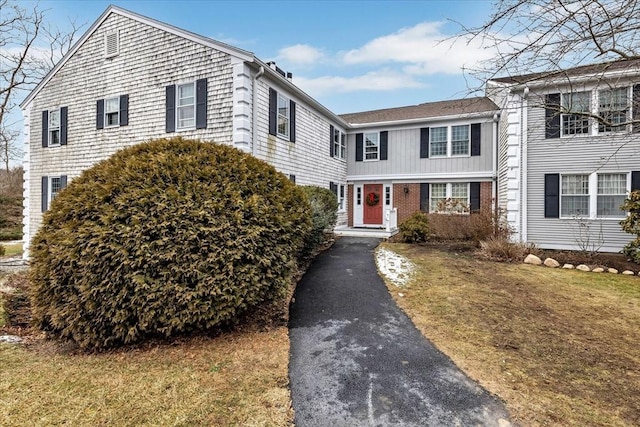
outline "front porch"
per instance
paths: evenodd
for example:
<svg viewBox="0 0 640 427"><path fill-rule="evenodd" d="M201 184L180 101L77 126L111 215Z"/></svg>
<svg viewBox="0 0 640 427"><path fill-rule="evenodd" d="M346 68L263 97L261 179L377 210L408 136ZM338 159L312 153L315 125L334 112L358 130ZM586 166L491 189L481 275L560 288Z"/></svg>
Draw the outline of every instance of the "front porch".
<svg viewBox="0 0 640 427"><path fill-rule="evenodd" d="M383 224L379 227L359 227L339 226L334 229L334 234L339 236L360 237L388 238L398 233L397 214L397 208L390 209L384 209Z"/></svg>

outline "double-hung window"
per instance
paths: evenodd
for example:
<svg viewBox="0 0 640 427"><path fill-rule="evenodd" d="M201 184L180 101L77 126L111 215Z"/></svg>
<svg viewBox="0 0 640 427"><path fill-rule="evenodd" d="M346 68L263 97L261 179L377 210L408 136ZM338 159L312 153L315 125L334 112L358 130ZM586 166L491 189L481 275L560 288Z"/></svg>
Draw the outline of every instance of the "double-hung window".
<svg viewBox="0 0 640 427"><path fill-rule="evenodd" d="M105 99L105 126L107 127L120 126L120 115L119 117L120 109L120 97Z"/></svg>
<svg viewBox="0 0 640 427"><path fill-rule="evenodd" d="M458 126L451 126L451 156L463 155L468 156L469 154L469 144L470 140L469 135L469 125L462 125Z"/></svg>
<svg viewBox="0 0 640 427"><path fill-rule="evenodd" d="M447 127L434 127L430 129L429 137L430 141L429 147L430 151L430 157L442 157L447 156L447 134L448 130Z"/></svg>
<svg viewBox="0 0 640 427"><path fill-rule="evenodd" d="M578 175L562 175L561 190L561 197L560 201L562 217L589 217L590 213L589 208L589 175L583 174Z"/></svg>
<svg viewBox="0 0 640 427"><path fill-rule="evenodd" d="M333 140L333 152L335 157L341 159L345 159L346 155L346 135L338 130L339 129L334 129Z"/></svg>
<svg viewBox="0 0 640 427"><path fill-rule="evenodd" d="M619 208L623 203L626 197L627 191L627 173L614 173L612 174L598 174L597 179L597 217L609 217L624 218L627 214Z"/></svg>
<svg viewBox="0 0 640 427"><path fill-rule="evenodd" d="M48 146L60 146L60 109L56 110L50 110L48 116Z"/></svg>
<svg viewBox="0 0 640 427"><path fill-rule="evenodd" d="M436 183L430 184L429 199L430 212L463 213L468 212L470 204L469 193L469 182L462 182L460 183Z"/></svg>
<svg viewBox="0 0 640 427"><path fill-rule="evenodd" d="M469 205L469 183L451 183L451 191L452 211L460 213L465 211Z"/></svg>
<svg viewBox="0 0 640 427"><path fill-rule="evenodd" d="M364 133L365 145L365 160L379 160L379 133Z"/></svg>
<svg viewBox="0 0 640 427"><path fill-rule="evenodd" d="M591 91L584 92L578 92L563 94L562 99L561 130L562 136L575 135L590 135L590 120L588 116L591 112Z"/></svg>
<svg viewBox="0 0 640 427"><path fill-rule="evenodd" d="M277 100L277 131L278 135L289 139L290 123L290 104L289 99L282 94L278 93Z"/></svg>
<svg viewBox="0 0 640 427"><path fill-rule="evenodd" d="M624 125L619 125L626 122L629 111L628 88L619 88L615 89L598 90L598 113L605 123L599 123L599 132L617 132L626 130Z"/></svg>
<svg viewBox="0 0 640 427"><path fill-rule="evenodd" d="M195 103L196 99L195 94L195 83L188 83L186 84L177 85L176 101L177 129L187 129L195 127Z"/></svg>
<svg viewBox="0 0 640 427"><path fill-rule="evenodd" d="M445 204L447 196L447 184L443 183L439 183L435 184L431 184L430 195L430 212L436 212L440 211Z"/></svg>

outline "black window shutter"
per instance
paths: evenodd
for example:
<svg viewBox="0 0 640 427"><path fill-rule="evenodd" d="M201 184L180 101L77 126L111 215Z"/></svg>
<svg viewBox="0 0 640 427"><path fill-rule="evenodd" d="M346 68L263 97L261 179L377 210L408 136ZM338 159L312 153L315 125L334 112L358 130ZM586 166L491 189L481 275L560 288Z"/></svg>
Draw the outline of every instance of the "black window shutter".
<svg viewBox="0 0 640 427"><path fill-rule="evenodd" d="M207 104L208 100L207 95L207 78L203 79L196 80L196 129L207 129Z"/></svg>
<svg viewBox="0 0 640 427"><path fill-rule="evenodd" d="M296 140L296 104L294 101L290 101L290 129L289 138L290 142L295 142Z"/></svg>
<svg viewBox="0 0 640 427"><path fill-rule="evenodd" d="M631 174L631 191L633 191L640 190L640 171L632 171Z"/></svg>
<svg viewBox="0 0 640 427"><path fill-rule="evenodd" d="M363 133L357 133L356 136L356 161L358 162L363 161Z"/></svg>
<svg viewBox="0 0 640 427"><path fill-rule="evenodd" d="M560 187L560 174L545 174L544 179L544 189L545 195L544 200L545 204L544 209L544 214L545 218L559 218L559 203L560 199L559 195Z"/></svg>
<svg viewBox="0 0 640 427"><path fill-rule="evenodd" d="M290 174L289 177L290 181L294 183L295 185L296 181L296 176L292 174Z"/></svg>
<svg viewBox="0 0 640 427"><path fill-rule="evenodd" d="M633 124L632 129L633 132L636 133L640 132L640 84L636 84L633 88L632 105L632 109L633 119L636 123Z"/></svg>
<svg viewBox="0 0 640 427"><path fill-rule="evenodd" d="M170 85L166 87L166 132L175 132L175 101L176 95L175 93L176 89L176 85Z"/></svg>
<svg viewBox="0 0 640 427"><path fill-rule="evenodd" d="M127 93L126 95L121 95L119 101L119 108L120 112L119 117L119 122L120 126L124 126L128 125L128 101L129 97Z"/></svg>
<svg viewBox="0 0 640 427"><path fill-rule="evenodd" d="M429 212L429 206L430 202L429 201L430 197L429 192L429 184L427 183L421 183L420 186L420 210L424 212Z"/></svg>
<svg viewBox="0 0 640 427"><path fill-rule="evenodd" d="M481 156L481 129L482 125L480 123L471 124L471 156Z"/></svg>
<svg viewBox="0 0 640 427"><path fill-rule="evenodd" d="M330 182L330 189L337 197L337 184L333 182Z"/></svg>
<svg viewBox="0 0 640 427"><path fill-rule="evenodd" d="M273 89L269 87L269 134L273 135L277 135L277 92Z"/></svg>
<svg viewBox="0 0 640 427"><path fill-rule="evenodd" d="M426 128L421 128L420 131L420 158L429 158L429 129L428 127Z"/></svg>
<svg viewBox="0 0 640 427"><path fill-rule="evenodd" d="M330 157L334 157L334 139L333 141L334 133L334 126L332 125L330 125Z"/></svg>
<svg viewBox="0 0 640 427"><path fill-rule="evenodd" d="M379 159L382 160L387 160L388 158L388 131L384 131L380 132L380 154Z"/></svg>
<svg viewBox="0 0 640 427"><path fill-rule="evenodd" d="M42 112L42 147L47 147L48 145L48 110L47 112L46 110Z"/></svg>
<svg viewBox="0 0 640 427"><path fill-rule="evenodd" d="M66 188L67 184L67 177L66 175L62 175L60 178L60 190Z"/></svg>
<svg viewBox="0 0 640 427"><path fill-rule="evenodd" d="M103 129L104 127L104 99L99 99L98 101L97 99L96 112L96 129Z"/></svg>
<svg viewBox="0 0 640 427"><path fill-rule="evenodd" d="M48 208L48 177L46 176L42 176L41 183L42 183L41 188L42 193L41 196L41 210L42 212L46 212Z"/></svg>
<svg viewBox="0 0 640 427"><path fill-rule="evenodd" d="M547 139L560 137L560 114L559 110L561 98L560 93L556 93L552 94L547 94L545 98L545 138Z"/></svg>
<svg viewBox="0 0 640 427"><path fill-rule="evenodd" d="M60 110L60 145L67 145L68 123L68 107L61 107Z"/></svg>
<svg viewBox="0 0 640 427"><path fill-rule="evenodd" d="M480 182L470 182L470 212L478 212L480 209Z"/></svg>

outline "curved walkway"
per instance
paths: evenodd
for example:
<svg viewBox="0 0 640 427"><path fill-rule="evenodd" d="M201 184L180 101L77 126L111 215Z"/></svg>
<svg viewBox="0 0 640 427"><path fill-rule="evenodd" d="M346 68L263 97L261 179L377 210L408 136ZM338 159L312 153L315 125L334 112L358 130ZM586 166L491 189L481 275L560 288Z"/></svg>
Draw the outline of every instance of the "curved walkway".
<svg viewBox="0 0 640 427"><path fill-rule="evenodd" d="M425 339L393 301L376 270L373 252L380 240L343 237L316 259L299 284L290 311L290 337L291 343L290 370L291 389L297 427L326 426L334 427L349 426L510 426L508 413L500 401L471 380L454 365L452 361Z"/></svg>

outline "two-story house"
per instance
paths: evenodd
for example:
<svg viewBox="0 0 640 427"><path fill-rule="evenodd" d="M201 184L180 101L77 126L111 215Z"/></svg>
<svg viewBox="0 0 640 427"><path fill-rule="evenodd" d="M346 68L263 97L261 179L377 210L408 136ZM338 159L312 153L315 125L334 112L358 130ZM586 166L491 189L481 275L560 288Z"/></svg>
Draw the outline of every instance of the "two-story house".
<svg viewBox="0 0 640 427"><path fill-rule="evenodd" d="M397 222L401 223L416 211L433 212L442 211L445 199L456 202L454 208L476 211L482 208L492 208L492 201L495 197L495 182L498 108L489 98L469 98L341 115L349 124L347 141L348 163L348 226L378 228L389 223L388 213L397 211Z"/></svg>
<svg viewBox="0 0 640 427"><path fill-rule="evenodd" d="M51 201L67 182L95 163L108 157L121 148L155 138L179 136L232 145L270 163L298 184L337 188L346 186L346 163L344 147L347 123L294 85L289 76L273 63L265 63L251 53L111 5L21 104L25 122L24 242L26 259L30 241ZM340 145L329 152L327 145L333 146L334 133ZM338 223L346 223L346 212L343 208Z"/></svg>
<svg viewBox="0 0 640 427"><path fill-rule="evenodd" d="M619 222L627 214L619 208L629 191L640 189L640 119L640 60L629 60L578 67L554 73L539 73L491 80L487 85L486 92L502 110L499 136L498 198L517 240L533 243L544 248L618 252L630 239L630 235L622 232Z"/></svg>

